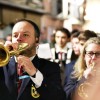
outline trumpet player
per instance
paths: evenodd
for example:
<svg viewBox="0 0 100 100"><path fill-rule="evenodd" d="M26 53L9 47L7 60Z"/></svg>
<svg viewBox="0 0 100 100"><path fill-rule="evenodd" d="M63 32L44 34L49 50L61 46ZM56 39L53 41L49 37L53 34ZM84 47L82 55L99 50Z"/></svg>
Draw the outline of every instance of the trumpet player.
<svg viewBox="0 0 100 100"><path fill-rule="evenodd" d="M23 50L16 56L16 52L15 53L10 59L8 63L0 68L0 82L2 86L2 89L0 89L0 100L41 100L65 100L65 94L61 86L60 69L59 65L53 62L48 61L44 59L38 57L36 53L36 49L37 49L39 43L39 39L40 33L38 26L32 21L27 19L21 19L16 22L12 30L12 42L6 42L5 45L9 50L10 53L13 49L13 51L20 51L20 47L19 44L22 43L27 43L28 45L28 47ZM20 82L20 86L19 84Z"/></svg>
<svg viewBox="0 0 100 100"><path fill-rule="evenodd" d="M70 78L66 87L66 91L67 97L68 100L100 100L100 91L99 93L100 87L100 37L93 37L95 38L90 38L84 45L83 49L79 57L79 58L74 67L74 72L72 74L71 78Z"/></svg>

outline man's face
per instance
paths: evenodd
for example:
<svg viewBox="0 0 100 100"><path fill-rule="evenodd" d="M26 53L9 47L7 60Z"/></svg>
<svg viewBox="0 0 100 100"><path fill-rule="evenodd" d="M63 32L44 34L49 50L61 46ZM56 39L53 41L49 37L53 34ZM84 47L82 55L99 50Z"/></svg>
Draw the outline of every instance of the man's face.
<svg viewBox="0 0 100 100"><path fill-rule="evenodd" d="M36 41L35 32L33 26L29 23L25 21L22 22L20 22L16 23L14 27L13 26L12 35L12 43L28 43L29 46L28 51L29 49L28 53L29 51L31 56L32 54L31 55L32 51L34 51L33 55L36 51ZM25 53L27 53L26 51Z"/></svg>
<svg viewBox="0 0 100 100"><path fill-rule="evenodd" d="M69 40L66 34L60 31L57 31L55 35L55 40L57 45L62 48L66 46L66 45Z"/></svg>

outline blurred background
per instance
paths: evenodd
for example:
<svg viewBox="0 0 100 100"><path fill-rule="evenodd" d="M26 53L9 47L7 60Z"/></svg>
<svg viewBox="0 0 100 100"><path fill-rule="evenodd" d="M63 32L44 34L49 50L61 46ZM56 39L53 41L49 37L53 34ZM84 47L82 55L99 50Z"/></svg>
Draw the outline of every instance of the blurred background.
<svg viewBox="0 0 100 100"><path fill-rule="evenodd" d="M14 23L17 19L24 18L30 19L37 23L41 31L41 35L40 40L41 43L45 43L51 41L51 35L54 34L54 30L58 28L63 27L67 28L71 32L74 30L82 30L89 29L95 31L99 36L100 32L100 0L0 0L0 39L6 39L6 38L10 33L11 35L12 26L13 28Z"/></svg>

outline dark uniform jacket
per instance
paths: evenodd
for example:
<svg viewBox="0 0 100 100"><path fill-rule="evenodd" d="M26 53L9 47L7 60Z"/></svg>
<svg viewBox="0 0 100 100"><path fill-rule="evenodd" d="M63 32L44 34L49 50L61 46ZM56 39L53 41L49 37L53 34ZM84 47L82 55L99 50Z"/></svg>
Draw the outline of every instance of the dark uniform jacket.
<svg viewBox="0 0 100 100"><path fill-rule="evenodd" d="M17 80L18 76L17 78L16 63L14 57L12 57L7 65L3 67L0 67L0 88L3 88L1 89L0 90L0 100L66 100L65 92L63 90L61 86L60 69L58 65L59 64L57 64L53 62L51 62L47 60L39 58L36 55L35 57L32 61L33 63L36 67L43 75L44 78L42 84L39 88L36 88L36 90L40 95L40 97L38 98L34 98L32 95L32 85L35 86L34 82L30 79L30 77L23 79L22 82L19 94L17 91Z"/></svg>

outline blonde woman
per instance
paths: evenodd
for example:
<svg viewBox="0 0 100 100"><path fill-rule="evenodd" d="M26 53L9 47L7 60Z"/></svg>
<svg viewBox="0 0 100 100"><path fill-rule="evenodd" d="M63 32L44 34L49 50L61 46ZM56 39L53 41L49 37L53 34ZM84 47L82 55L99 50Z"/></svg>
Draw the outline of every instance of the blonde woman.
<svg viewBox="0 0 100 100"><path fill-rule="evenodd" d="M90 39L85 43L85 44L81 53L78 60L75 65L74 68L74 73L73 71L72 76L68 82L68 83L65 87L64 89L66 93L67 97L68 100L84 100L82 99L91 100L98 100L97 98L95 99L92 98L95 97L95 93L97 93L99 85L96 84L100 84L100 82L97 80L100 80L100 78L97 76L100 76L100 49L100 37L95 37ZM92 86L93 84L97 85L97 87Z"/></svg>

